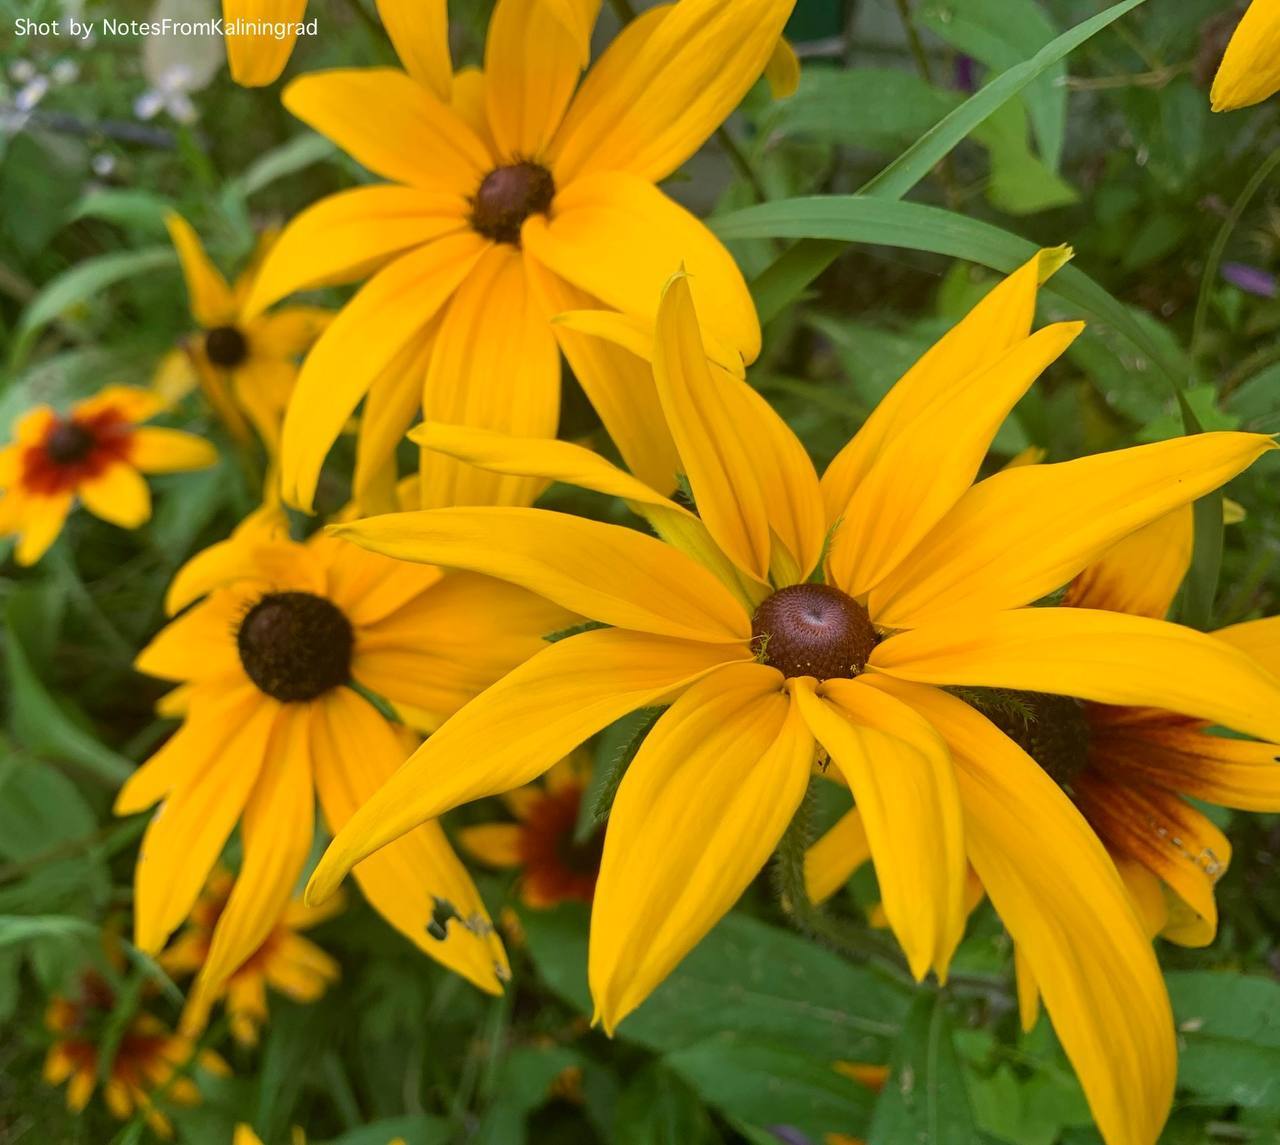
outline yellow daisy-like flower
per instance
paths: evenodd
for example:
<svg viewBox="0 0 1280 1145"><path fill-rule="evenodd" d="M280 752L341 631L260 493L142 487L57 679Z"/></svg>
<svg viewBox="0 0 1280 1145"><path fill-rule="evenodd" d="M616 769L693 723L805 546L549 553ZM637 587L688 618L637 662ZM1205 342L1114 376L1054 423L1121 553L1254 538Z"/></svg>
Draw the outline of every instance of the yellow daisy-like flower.
<svg viewBox="0 0 1280 1145"><path fill-rule="evenodd" d="M458 842L467 853L490 866L521 869L519 892L524 905L537 909L551 907L566 901L592 902L598 876L603 843L603 828L598 828L582 843L574 839L581 805L592 771L584 753L578 752L553 766L541 781L506 793L502 796L518 823L493 823L466 827L458 832Z"/></svg>
<svg viewBox="0 0 1280 1145"><path fill-rule="evenodd" d="M197 436L172 429L142 426L164 408L159 398L143 389L111 385L92 397L75 404L64 417L43 404L28 411L15 423L13 443L0 449L0 536L18 536L15 558L22 566L36 563L57 538L76 500L96 516L125 529L138 528L150 518L151 496L143 474L185 471L207 467L218 459L213 446Z"/></svg>
<svg viewBox="0 0 1280 1145"><path fill-rule="evenodd" d="M179 214L169 214L165 220L181 264L193 319L202 330L161 363L156 384L171 401L198 384L213 408L235 436L247 441L246 416L272 455L278 451L281 422L298 374L298 360L311 346L332 317L327 310L306 306L285 307L270 314L249 313L245 305L262 263L277 237L274 232L263 235L248 268L230 285L211 262L193 228Z"/></svg>
<svg viewBox="0 0 1280 1145"><path fill-rule="evenodd" d="M268 1015L267 986L302 1004L317 1000L340 975L338 962L299 933L330 918L342 908L341 898L336 897L322 907L311 909L298 900L290 901L262 943L224 983L223 994L233 1036L243 1045L254 1045ZM171 976L178 977L198 972L208 959L216 926L227 906L234 882L230 872L216 869L192 911L187 925L161 956L159 962Z"/></svg>
<svg viewBox="0 0 1280 1145"><path fill-rule="evenodd" d="M427 445L501 472L553 477L624 498L661 536L539 509L494 507L393 514L335 527L338 533L387 555L486 572L532 589L608 627L565 638L520 667L453 716L341 830L314 874L309 894L323 900L355 862L452 806L523 785L614 720L639 707L668 704L623 778L609 822L591 926L589 978L599 1020L612 1031L731 906L769 857L805 794L818 745L842 773L861 809L890 923L916 976L945 971L964 927L966 871L971 862L1043 987L1046 1002L1110 1145L1151 1145L1168 1110L1176 1070L1170 1007L1151 947L1108 855L1060 788L996 727L942 686L1011 688L1162 707L1269 737L1280 731L1280 684L1221 641L1161 621L1084 609L1030 607L1135 529L1220 485L1274 445L1266 435L1210 433L1053 465L1021 467L972 484L995 431L1035 378L1080 332L1079 322L1031 331L1037 284L1066 259L1060 250L1041 254L995 289L897 384L819 480L799 440L756 392L707 359L686 276L673 279L659 307L652 373L699 515L575 445L428 424L417 436Z"/></svg>
<svg viewBox="0 0 1280 1145"><path fill-rule="evenodd" d="M358 404L365 400L355 477L356 497L365 497L419 410L427 420L478 426L529 436L554 436L558 425L562 351L631 468L663 492L674 488L676 458L650 379L640 363L617 365L610 347L550 320L563 311L604 306L651 322L662 283L682 259L689 265L716 344L738 369L760 351L760 327L744 279L729 253L702 223L655 186L690 157L735 107L769 61L795 0L682 0L650 10L625 28L578 86L586 54L549 4L535 0L498 0L488 29L484 71L450 78L428 29L414 20L387 24L405 69L340 70L302 77L288 86L283 99L291 111L390 183L344 191L311 207L284 229L249 297L249 314L300 288L370 278L333 321L306 360L283 427L282 480L285 501L309 509L325 455ZM531 483L474 470L437 454L423 460L431 506L521 502ZM575 5L593 17L599 3Z"/></svg>
<svg viewBox="0 0 1280 1145"><path fill-rule="evenodd" d="M189 1106L199 1104L200 1094L195 1082L183 1073L195 1062L211 1074L226 1075L229 1071L222 1059L210 1050L197 1051L190 1039L173 1034L154 1016L141 1012L130 1019L116 1046L102 1092L107 1108L121 1121L140 1111L153 1131L166 1138L173 1136L170 1119L157 1106L157 1101ZM99 1080L101 1047L116 1005L116 996L107 981L94 971L82 976L78 993L73 998L53 997L44 1022L54 1038L44 1062L44 1080L53 1086L67 1082L67 1106L76 1114L85 1108Z"/></svg>
<svg viewBox="0 0 1280 1145"><path fill-rule="evenodd" d="M426 731L544 645L542 636L573 623L573 615L523 590L474 574L448 575L379 557L322 534L303 544L288 540L282 514L268 507L249 519L232 538L197 555L176 575L166 602L171 613L203 598L162 630L136 659L138 670L181 684L160 703L165 714L183 714L182 728L121 788L115 810L128 815L161 803L143 838L135 879L135 941L140 948L156 954L189 913L231 830L240 822L242 859L238 877L213 930L210 947L190 996L184 1029L197 1029L230 976L268 939L294 889L313 841L315 798L334 831L397 769L419 739L390 720L366 695L382 697L412 726ZM484 990L498 992L508 964L474 885L436 823L422 825L356 873L369 903L416 945Z"/></svg>
<svg viewBox="0 0 1280 1145"><path fill-rule="evenodd" d="M1253 0L1229 42L1211 89L1211 103L1214 111L1232 110L1257 104L1280 90L1280 0Z"/></svg>

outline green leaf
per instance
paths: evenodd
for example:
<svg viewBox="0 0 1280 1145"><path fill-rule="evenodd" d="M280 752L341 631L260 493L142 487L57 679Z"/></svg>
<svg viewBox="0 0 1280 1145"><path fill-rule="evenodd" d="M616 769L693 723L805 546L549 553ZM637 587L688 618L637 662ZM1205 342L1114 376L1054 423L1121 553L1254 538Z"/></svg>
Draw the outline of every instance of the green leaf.
<svg viewBox="0 0 1280 1145"><path fill-rule="evenodd" d="M475 1145L523 1145L528 1140L525 1123L529 1115L550 1100L552 1084L565 1069L580 1065L582 1060L577 1053L564 1047L549 1046L545 1047L519 1047L508 1053L501 1066L495 1088L496 1098L487 1110L478 1130L471 1139Z"/></svg>
<svg viewBox="0 0 1280 1145"><path fill-rule="evenodd" d="M920 8L917 19L947 43L999 73L1033 56L1056 38L1057 30L1036 0L933 0ZM1029 114L1043 161L1051 173L1059 168L1064 140L1067 109L1066 68L1059 60L1028 83L1022 93L1022 101Z"/></svg>
<svg viewBox="0 0 1280 1145"><path fill-rule="evenodd" d="M974 134L975 139L987 146L991 161L991 175L986 188L986 196L993 205L1008 214L1025 215L1071 204L1079 200L1076 191L1031 151L1028 144L1026 115L1020 103L1010 102L989 118Z"/></svg>
<svg viewBox="0 0 1280 1145"><path fill-rule="evenodd" d="M962 1069L954 1047L951 1022L942 993L924 993L917 996L891 1063L890 1074L874 1110L868 1145L902 1145L907 1142L927 1142L931 1145L973 1145L978 1139Z"/></svg>
<svg viewBox="0 0 1280 1145"><path fill-rule="evenodd" d="M614 1124L614 1145L707 1145L714 1140L709 1115L695 1092L670 1069L657 1062L649 1065L636 1076L622 1093L616 1106Z"/></svg>
<svg viewBox="0 0 1280 1145"><path fill-rule="evenodd" d="M296 137L259 157L237 178L228 182L223 195L244 200L279 179L285 177L332 156L336 153L335 145L321 136L308 133Z"/></svg>
<svg viewBox="0 0 1280 1145"><path fill-rule="evenodd" d="M319 1142L315 1145L385 1145L398 1137L407 1145L449 1145L453 1138L453 1130L449 1123L439 1118L419 1114L380 1120L361 1126L327 1142Z"/></svg>
<svg viewBox="0 0 1280 1145"><path fill-rule="evenodd" d="M86 194L73 205L69 213L69 219L97 218L136 232L158 235L165 235L164 215L175 208L170 200L143 190L97 188Z"/></svg>

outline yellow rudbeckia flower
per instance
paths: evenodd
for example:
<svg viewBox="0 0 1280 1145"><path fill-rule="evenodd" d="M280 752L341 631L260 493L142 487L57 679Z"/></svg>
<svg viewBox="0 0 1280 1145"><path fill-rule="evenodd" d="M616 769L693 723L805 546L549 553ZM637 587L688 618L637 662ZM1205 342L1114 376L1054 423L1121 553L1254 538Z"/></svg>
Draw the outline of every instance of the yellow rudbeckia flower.
<svg viewBox="0 0 1280 1145"><path fill-rule="evenodd" d="M654 185L686 161L731 112L768 63L795 0L686 0L652 9L625 28L578 86L585 54L544 2L498 0L488 30L484 72L459 76L449 105L420 58L423 32L414 21L388 27L407 72L391 69L338 70L299 78L284 93L286 107L388 182L335 194L308 209L286 228L262 269L247 305L251 315L296 289L368 278L308 355L285 420L281 474L285 501L309 509L324 456L361 400L366 399L355 481L356 496L363 496L420 408L426 420L481 426L529 436L553 436L558 425L562 350L631 468L664 492L674 487L675 455L648 378L607 369L591 340L551 325L553 315L572 309L607 307L652 320L662 283L682 259L689 265L713 335L739 364L759 353L760 328L745 282L732 257L704 225ZM529 483L484 473L435 454L424 461L432 505L516 503L528 495Z"/></svg>
<svg viewBox="0 0 1280 1145"><path fill-rule="evenodd" d="M319 908L306 907L300 900L290 901L257 950L253 952L227 980L222 991L233 1037L244 1046L256 1044L260 1028L268 1017L267 991L269 987L300 1003L315 1002L340 975L338 962L300 933L337 914L344 904L337 896ZM227 906L235 880L227 870L216 869L201 894L184 929L158 959L161 965L173 978L198 972L208 959L216 926Z"/></svg>
<svg viewBox="0 0 1280 1145"><path fill-rule="evenodd" d="M0 449L0 536L18 536L15 558L20 565L31 565L40 559L57 538L76 500L96 516L122 528L137 529L151 517L151 496L142 474L187 471L211 466L218 457L212 445L197 436L177 430L141 425L162 411L162 400L142 389L111 385L89 399L76 403L64 417L43 404L28 411L15 423L13 443Z"/></svg>
<svg viewBox="0 0 1280 1145"><path fill-rule="evenodd" d="M624 498L661 536L539 509L491 507L387 515L336 527L339 534L386 555L484 571L530 588L608 627L571 636L534 657L453 716L341 830L315 872L308 894L321 901L364 856L455 805L523 785L606 725L638 707L668 704L622 780L609 822L591 926L589 978L599 1020L612 1031L727 910L766 862L805 794L818 745L841 771L862 810L889 921L916 976L945 972L964 925L967 866L971 861L1035 973L1108 1142L1150 1145L1167 1113L1176 1069L1170 1010L1153 952L1106 852L1058 786L992 724L942 686L1015 688L1166 708L1269 737L1280 731L1280 684L1221 641L1160 621L1083 609L1025 607L1066 582L1121 537L1226 481L1274 445L1266 435L1211 433L1058 464L1014 469L971 485L996 429L1032 382L1079 334L1079 322L1031 330L1037 284L1065 260L1061 250L1040 255L996 288L897 384L819 481L801 444L761 396L706 358L687 277L672 280L658 314L652 373L699 515L577 446L428 424L417 436L428 445L493 470L560 479Z"/></svg>
<svg viewBox="0 0 1280 1145"><path fill-rule="evenodd" d="M1253 0L1229 42L1211 89L1211 104L1214 111L1233 110L1259 103L1280 90L1280 0Z"/></svg>
<svg viewBox="0 0 1280 1145"><path fill-rule="evenodd" d="M331 317L327 310L305 306L284 307L270 314L248 314L245 304L262 261L277 237L272 232L263 236L247 269L230 286L208 257L194 229L180 215L170 213L165 220L181 264L193 319L202 330L161 364L156 386L169 401L178 398L198 384L219 416L238 439L247 440L246 415L272 456L278 451L281 422L298 374L298 360L312 345Z"/></svg>
<svg viewBox="0 0 1280 1145"><path fill-rule="evenodd" d="M124 785L114 806L118 815L138 812L160 803L142 841L135 879L135 942L155 954L188 915L231 830L240 822L243 861L190 997L184 1029L198 1029L227 981L267 939L291 895L313 842L315 797L333 831L397 769L419 739L392 722L356 686L384 697L413 727L428 731L475 694L545 645L541 637L575 622L573 615L525 591L475 574L448 575L375 556L322 534L304 544L289 540L281 513L267 508L248 520L233 537L196 556L176 575L166 602L171 614L200 600L161 631L136 659L140 671L181 685L160 703L165 714L182 714L183 726ZM425 952L486 991L499 992L507 970L505 954L488 921L478 893L437 823L424 824L356 874L373 907ZM456 923L438 921L436 898L451 905Z"/></svg>

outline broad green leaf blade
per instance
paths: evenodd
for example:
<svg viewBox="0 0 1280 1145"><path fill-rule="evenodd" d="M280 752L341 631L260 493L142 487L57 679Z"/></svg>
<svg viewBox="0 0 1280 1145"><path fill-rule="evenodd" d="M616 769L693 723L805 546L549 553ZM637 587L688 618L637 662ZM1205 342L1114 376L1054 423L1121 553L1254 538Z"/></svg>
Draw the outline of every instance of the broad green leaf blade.
<svg viewBox="0 0 1280 1145"><path fill-rule="evenodd" d="M941 993L920 993L914 1003L892 1061L889 1075L875 1108L867 1145L902 1145L907 1142L927 1142L931 1145L972 1145L978 1138L962 1069L953 1044L952 1025Z"/></svg>

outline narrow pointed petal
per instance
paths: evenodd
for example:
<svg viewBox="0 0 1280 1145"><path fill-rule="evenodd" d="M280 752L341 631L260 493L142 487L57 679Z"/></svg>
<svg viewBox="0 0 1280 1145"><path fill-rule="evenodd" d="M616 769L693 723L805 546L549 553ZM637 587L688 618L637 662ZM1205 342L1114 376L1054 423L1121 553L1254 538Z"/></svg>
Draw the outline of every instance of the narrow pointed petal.
<svg viewBox="0 0 1280 1145"><path fill-rule="evenodd" d="M765 77L770 89L770 93L775 100L788 98L794 95L799 87L801 68L799 58L786 37L779 39L765 69Z"/></svg>
<svg viewBox="0 0 1280 1145"><path fill-rule="evenodd" d="M760 325L744 278L729 252L702 222L643 178L621 171L603 171L562 186L554 199L551 216L533 215L523 225L521 239L529 254L556 274L614 309L650 320L655 318L663 286L684 265L703 321L719 342L736 349L746 362L754 361L760 350ZM627 266L627 274L617 274L618 266Z"/></svg>
<svg viewBox="0 0 1280 1145"><path fill-rule="evenodd" d="M756 663L729 667L685 692L651 730L622 780L610 815L591 922L589 977L597 1017L610 1034L625 1016L637 1007L729 909L765 865L808 789L814 741L783 690L780 673Z"/></svg>
<svg viewBox="0 0 1280 1145"><path fill-rule="evenodd" d="M142 427L134 431L129 454L129 462L143 473L162 473L186 471L204 468L216 463L219 454L211 443L193 434L166 428Z"/></svg>
<svg viewBox="0 0 1280 1145"><path fill-rule="evenodd" d="M253 33L239 34L226 33L225 40L232 79L244 87L259 87L271 84L278 78L287 63L294 48L297 36L294 27L304 18L307 0L222 0L222 16L229 25L239 21L266 22L285 25L289 28L285 35Z"/></svg>
<svg viewBox="0 0 1280 1145"><path fill-rule="evenodd" d="M912 420L909 428L888 437L849 502L834 535L829 558L832 578L852 594L860 597L886 577L956 503L971 485L1002 422L1042 372L1067 349L1084 328L1082 323L1060 323L1041 329L1012 346L964 384L941 393Z"/></svg>
<svg viewBox="0 0 1280 1145"><path fill-rule="evenodd" d="M1060 587L1126 535L1224 484L1276 445L1265 434L1205 433L1050 465L1026 466L1000 472L971 488L929 534L871 593L869 607L876 623L892 628L911 627L957 616L1025 605Z"/></svg>
<svg viewBox="0 0 1280 1145"><path fill-rule="evenodd" d="M465 199L457 193L390 185L376 185L340 192L320 200L293 218L274 245L256 276L244 308L246 316L257 315L280 299L296 291L357 281L382 267L397 254L465 229L468 208Z"/></svg>
<svg viewBox="0 0 1280 1145"><path fill-rule="evenodd" d="M1280 739L1280 683L1244 655L1214 637L1163 621L1086 609L1045 607L1014 610L935 625L890 637L873 651L869 666L900 679L940 685L997 687L1072 696L1112 705L1161 708L1271 740Z"/></svg>
<svg viewBox="0 0 1280 1145"><path fill-rule="evenodd" d="M447 0L376 0L377 9L389 37L404 68L412 78L432 92L439 100L448 103L452 94L452 64L448 34Z"/></svg>
<svg viewBox="0 0 1280 1145"><path fill-rule="evenodd" d="M443 313L431 356L421 402L425 421L478 427L528 437L554 437L558 426L561 384L560 355L549 322L525 281L525 261L520 252L508 244L492 245L476 264ZM539 480L501 475L458 462L439 454L425 453L421 463L423 509L471 505L521 505L531 503L544 486Z"/></svg>
<svg viewBox="0 0 1280 1145"><path fill-rule="evenodd" d="M974 867L1042 994L1056 1032L1081 1081L1097 1123L1108 1145L1149 1145L1156 1140L1171 1105L1177 1063L1172 1014L1161 975L1148 938L1107 853L1064 793L1031 759L968 704L939 690L888 682L883 685L926 717L950 745L965 815L965 840Z"/></svg>
<svg viewBox="0 0 1280 1145"><path fill-rule="evenodd" d="M312 73L292 81L284 91L283 102L288 110L378 176L426 190L464 195L472 195L493 163L486 147L458 114L404 72L391 68L360 68Z"/></svg>
<svg viewBox="0 0 1280 1145"><path fill-rule="evenodd" d="M766 68L795 0L683 0L654 14L648 13L629 24L588 74L567 115L554 147L557 177L564 180L599 171L628 171L654 183L668 175L692 155L728 117Z"/></svg>
<svg viewBox="0 0 1280 1145"><path fill-rule="evenodd" d="M387 556L480 572L524 587L573 611L608 624L669 636L723 643L748 641L751 625L745 610L710 572L679 551L635 530L546 510L479 507L392 514L329 527L333 533Z"/></svg>
<svg viewBox="0 0 1280 1145"><path fill-rule="evenodd" d="M963 904L966 872L959 801L947 747L932 728L907 706L857 681L829 680L820 685L825 695L820 695L809 677L790 682L802 715L818 742L828 751L848 783L860 812L878 877L885 913L916 978L922 980L932 966L942 979L963 930L965 915Z"/></svg>
<svg viewBox="0 0 1280 1145"><path fill-rule="evenodd" d="M186 285L191 313L202 327L209 328L234 321L236 311L230 288L222 274L213 266L193 228L182 216L170 212L165 218L166 227L178 255Z"/></svg>
<svg viewBox="0 0 1280 1145"><path fill-rule="evenodd" d="M1120 541L1080 573L1070 585L1063 604L1127 613L1159 619L1165 618L1190 565L1194 538L1192 508L1188 505L1176 509Z"/></svg>
<svg viewBox="0 0 1280 1145"><path fill-rule="evenodd" d="M490 994L501 993L500 977L509 974L504 947L493 929L477 888L435 820L416 827L358 865L353 873L369 903L391 924L428 955ZM397 732L361 697L345 688L326 696L321 717L325 731L316 737L315 780L325 818L332 832L339 831L362 804L373 797L399 767L411 749L411 740ZM432 937L427 931L438 899L450 903L468 924L449 922L444 940Z"/></svg>
<svg viewBox="0 0 1280 1145"><path fill-rule="evenodd" d="M1210 97L1213 111L1233 110L1257 104L1280 90L1280 2L1276 0L1253 0L1233 34L1213 83Z"/></svg>
<svg viewBox="0 0 1280 1145"><path fill-rule="evenodd" d="M833 895L845 884L855 871L871 858L870 846L860 811L856 807L847 812L820 837L805 853L804 872L807 893L811 902L822 903Z"/></svg>
<svg viewBox="0 0 1280 1145"><path fill-rule="evenodd" d="M316 344L301 370L284 423L281 465L282 495L287 502L310 512L317 480L326 454L373 381L403 347L421 333L489 246L477 235L461 232L398 259L372 278L341 311Z"/></svg>
<svg viewBox="0 0 1280 1145"><path fill-rule="evenodd" d="M750 660L749 651L602 629L562 639L530 659L454 715L350 818L324 855L306 892L309 903L327 899L354 865L414 827L464 803L526 785L598 731L633 709L666 702L676 692L726 664Z"/></svg>

